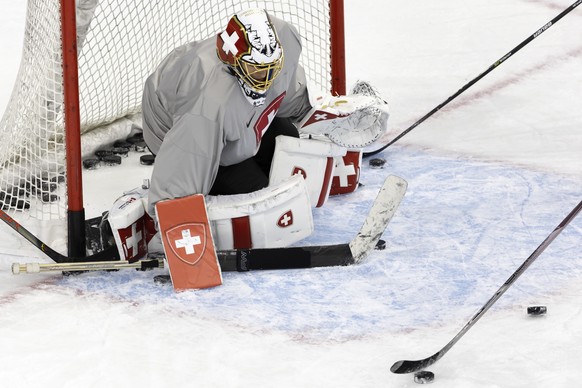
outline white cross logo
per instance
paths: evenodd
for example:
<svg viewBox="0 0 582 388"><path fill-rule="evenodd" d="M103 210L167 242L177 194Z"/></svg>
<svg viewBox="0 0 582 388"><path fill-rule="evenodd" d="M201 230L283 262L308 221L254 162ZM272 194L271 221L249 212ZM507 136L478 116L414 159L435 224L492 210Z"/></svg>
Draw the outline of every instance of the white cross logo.
<svg viewBox="0 0 582 388"><path fill-rule="evenodd" d="M325 113L317 113L314 115L315 120L318 121L322 120L326 120L328 119L328 115Z"/></svg>
<svg viewBox="0 0 582 388"><path fill-rule="evenodd" d="M336 158L336 164L334 170L334 176L339 177L340 187L348 187L348 177L357 173L353 164L345 165L343 157L338 157L340 158Z"/></svg>
<svg viewBox="0 0 582 388"><path fill-rule="evenodd" d="M224 43L222 47L223 50L228 56L229 52L236 56L238 52L238 50L236 46L236 43L239 39L239 37L236 31L235 31L230 35L229 35L226 31L222 32L221 37Z"/></svg>
<svg viewBox="0 0 582 388"><path fill-rule="evenodd" d="M288 226L290 221L291 221L291 218L286 212L281 219L280 221L281 225Z"/></svg>
<svg viewBox="0 0 582 388"><path fill-rule="evenodd" d="M134 255L138 253L139 243L142 239L142 235L141 231L137 233L137 227L136 223L133 223L131 227L131 234L130 236L126 238L125 242L126 248L126 255L129 256L129 249L132 249L132 255Z"/></svg>
<svg viewBox="0 0 582 388"><path fill-rule="evenodd" d="M184 229L186 230L182 230L182 239L179 240L175 240L175 244L176 248L185 248L186 254L192 254L195 252L194 245L201 245L201 240L200 236L196 236L192 237L189 229Z"/></svg>

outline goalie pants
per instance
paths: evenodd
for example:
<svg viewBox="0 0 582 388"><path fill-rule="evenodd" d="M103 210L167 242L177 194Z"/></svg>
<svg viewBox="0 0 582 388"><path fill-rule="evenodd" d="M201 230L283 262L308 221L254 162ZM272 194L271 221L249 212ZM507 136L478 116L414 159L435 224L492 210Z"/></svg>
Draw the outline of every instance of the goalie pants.
<svg viewBox="0 0 582 388"><path fill-rule="evenodd" d="M257 154L253 157L240 163L228 166L220 166L215 181L209 194L212 195L227 195L249 193L259 190L268 186L269 182L269 174L274 153L275 147L275 137L282 135L299 138L299 134L297 129L290 119L286 118L275 118L263 136Z"/></svg>

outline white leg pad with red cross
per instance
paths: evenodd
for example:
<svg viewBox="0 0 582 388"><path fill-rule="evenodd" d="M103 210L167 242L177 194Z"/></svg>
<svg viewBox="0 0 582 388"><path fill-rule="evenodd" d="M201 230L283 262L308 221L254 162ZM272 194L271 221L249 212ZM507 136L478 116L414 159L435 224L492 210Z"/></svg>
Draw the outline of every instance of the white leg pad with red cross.
<svg viewBox="0 0 582 388"><path fill-rule="evenodd" d="M269 185L275 185L293 175L301 175L305 179L312 207L322 207L329 196L335 165L334 157L343 157L346 153L346 149L331 142L305 138L297 138L285 136L277 136L275 150L270 172Z"/></svg>
<svg viewBox="0 0 582 388"><path fill-rule="evenodd" d="M299 176L291 176L278 184L247 194L216 196L206 196L206 203L208 215L213 232L215 246L218 250L283 247L294 243L310 235L314 230L310 200L304 180Z"/></svg>
<svg viewBox="0 0 582 388"><path fill-rule="evenodd" d="M148 251L147 246L150 241L156 232L155 224L153 220L146 211L148 190L139 188L126 193L115 201L107 216L112 232L121 260L136 261L146 255Z"/></svg>
<svg viewBox="0 0 582 388"><path fill-rule="evenodd" d="M362 162L362 151L359 149L351 149L343 156L335 158L335 165L333 178L330 192L330 196L342 194L346 194L354 192L359 186L360 171Z"/></svg>

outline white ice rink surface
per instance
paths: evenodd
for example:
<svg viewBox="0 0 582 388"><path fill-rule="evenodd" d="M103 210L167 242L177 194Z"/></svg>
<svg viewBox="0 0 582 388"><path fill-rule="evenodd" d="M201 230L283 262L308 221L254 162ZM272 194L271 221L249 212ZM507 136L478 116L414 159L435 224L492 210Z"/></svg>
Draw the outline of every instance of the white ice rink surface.
<svg viewBox="0 0 582 388"><path fill-rule="evenodd" d="M12 257L0 258L0 387L415 387L412 375L395 375L388 370L396 360L427 358L445 345L582 199L582 7L578 7L468 90L380 155L388 161L384 169L370 169L365 161L361 181L364 186L351 195L331 198L326 206L314 211L316 231L305 243L331 243L348 241L358 228L384 177L394 173L409 181L408 193L384 235L388 248L374 252L363 264L354 267L224 274L224 285L215 289L178 293L152 283L153 272L88 273L67 279L59 275L11 275ZM389 139L399 134L573 3L561 0L444 0L440 1L346 0L347 68L349 86L358 79L369 80L383 92L391 107ZM441 360L428 369L435 373L434 387L579 387L582 377L579 359L582 346L582 217L574 220L527 271ZM26 2L4 2L0 26L0 107L6 106L19 63ZM150 170L135 165L130 183L119 168L105 168L86 174L86 212L99 215L121 193L111 187L138 185ZM526 315L527 305L547 305L548 314L536 318ZM111 183L94 190L101 179Z"/></svg>

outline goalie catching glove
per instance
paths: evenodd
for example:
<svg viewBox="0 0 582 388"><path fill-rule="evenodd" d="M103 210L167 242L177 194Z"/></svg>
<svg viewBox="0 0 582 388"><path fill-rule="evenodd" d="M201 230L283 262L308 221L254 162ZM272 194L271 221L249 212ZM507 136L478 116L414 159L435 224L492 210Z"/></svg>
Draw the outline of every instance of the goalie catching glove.
<svg viewBox="0 0 582 388"><path fill-rule="evenodd" d="M303 134L318 136L325 136L335 143L347 148L363 148L373 143L386 133L388 117L387 104L378 94L370 84L360 81L354 87L351 94L346 96L336 96L326 95L318 97L314 102L312 108L299 124L299 131Z"/></svg>

